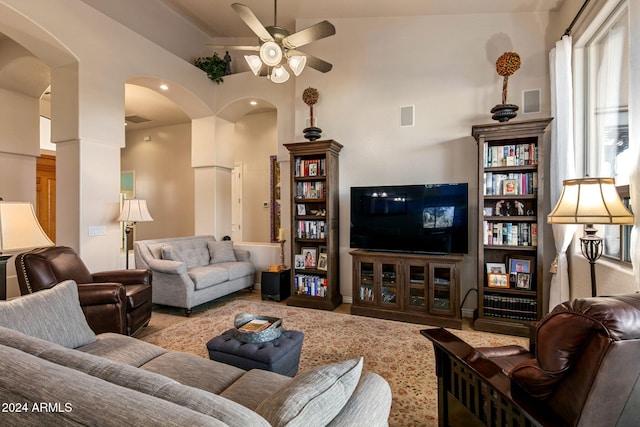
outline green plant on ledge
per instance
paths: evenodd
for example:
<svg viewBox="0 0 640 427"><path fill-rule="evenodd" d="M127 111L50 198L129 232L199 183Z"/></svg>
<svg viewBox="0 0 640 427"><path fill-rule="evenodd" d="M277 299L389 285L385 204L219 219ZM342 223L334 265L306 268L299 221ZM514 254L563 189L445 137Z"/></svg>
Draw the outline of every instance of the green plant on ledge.
<svg viewBox="0 0 640 427"><path fill-rule="evenodd" d="M194 65L204 71L210 79L218 84L223 82L222 76L224 76L226 70L227 64L225 60L219 57L217 53L214 53L213 56L196 58L194 61Z"/></svg>

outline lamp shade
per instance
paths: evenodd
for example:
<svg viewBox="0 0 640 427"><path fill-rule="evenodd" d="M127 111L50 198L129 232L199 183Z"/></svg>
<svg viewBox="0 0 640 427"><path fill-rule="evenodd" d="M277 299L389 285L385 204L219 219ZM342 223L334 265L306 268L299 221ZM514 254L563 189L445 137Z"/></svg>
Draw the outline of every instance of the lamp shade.
<svg viewBox="0 0 640 427"><path fill-rule="evenodd" d="M52 246L53 244L44 231L38 221L32 204L27 202L0 202L0 251L16 251L30 249L38 247Z"/></svg>
<svg viewBox="0 0 640 427"><path fill-rule="evenodd" d="M284 67L285 66L278 66L273 68L273 70L271 74L271 81L275 83L283 83L287 81L289 79L290 75Z"/></svg>
<svg viewBox="0 0 640 427"><path fill-rule="evenodd" d="M148 210L146 200L136 199L124 199L123 206L118 221L129 222L141 222L154 221Z"/></svg>
<svg viewBox="0 0 640 427"><path fill-rule="evenodd" d="M634 216L623 203L619 196L615 186L614 178L582 178L580 179L572 179L563 181L563 190L559 200L552 212L547 217L548 223L555 224L633 224Z"/></svg>
<svg viewBox="0 0 640 427"><path fill-rule="evenodd" d="M267 66L272 67L277 65L281 62L283 55L282 50L278 44L272 41L264 43L260 48L260 58Z"/></svg>
<svg viewBox="0 0 640 427"><path fill-rule="evenodd" d="M259 56L255 55L245 55L244 57L250 68L255 76L259 76L258 75L263 64Z"/></svg>
<svg viewBox="0 0 640 427"><path fill-rule="evenodd" d="M290 56L288 59L288 64L295 76L299 76L302 72L305 67L307 59L306 56L302 55L296 55L294 56Z"/></svg>

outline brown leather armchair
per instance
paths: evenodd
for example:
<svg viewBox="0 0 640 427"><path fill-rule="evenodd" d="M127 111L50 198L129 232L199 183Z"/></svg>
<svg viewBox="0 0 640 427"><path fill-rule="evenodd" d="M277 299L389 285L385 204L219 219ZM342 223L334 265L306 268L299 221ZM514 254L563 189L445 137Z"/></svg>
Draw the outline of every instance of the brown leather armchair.
<svg viewBox="0 0 640 427"><path fill-rule="evenodd" d="M458 425L581 426L636 426L640 416L640 293L626 295L578 299L560 304L540 321L535 331L535 348L533 352L519 346L474 348L444 329L422 330L422 334L433 342L436 355L436 372L438 379L439 425Z"/></svg>
<svg viewBox="0 0 640 427"><path fill-rule="evenodd" d="M92 274L79 256L72 248L63 246L40 248L18 255L15 261L19 285L22 295L28 294L52 287L65 280L74 280L78 285L80 303L89 325L95 333L110 332L132 335L140 328L147 325L151 317L152 303L151 270L118 270L101 272Z"/></svg>

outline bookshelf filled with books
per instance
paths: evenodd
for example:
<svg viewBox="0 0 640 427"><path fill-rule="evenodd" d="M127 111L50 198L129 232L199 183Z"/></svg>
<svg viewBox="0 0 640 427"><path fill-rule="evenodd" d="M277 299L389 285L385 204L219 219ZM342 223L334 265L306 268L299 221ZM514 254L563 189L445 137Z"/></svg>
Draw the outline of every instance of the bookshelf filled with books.
<svg viewBox="0 0 640 427"><path fill-rule="evenodd" d="M530 333L530 322L539 320L543 313L543 281L542 258L542 233L545 220L543 208L543 140L545 131L552 119L546 118L532 120L472 126L472 134L478 145L478 268L477 272L478 294L478 316L473 325L478 330L526 336Z"/></svg>
<svg viewBox="0 0 640 427"><path fill-rule="evenodd" d="M291 279L291 295L287 301L288 305L331 310L341 304L342 298L339 287L338 232L339 215L338 202L338 192L339 154L343 146L335 140L318 140L316 141L285 144L290 153L291 167L291 225L292 235L291 252L293 264Z"/></svg>

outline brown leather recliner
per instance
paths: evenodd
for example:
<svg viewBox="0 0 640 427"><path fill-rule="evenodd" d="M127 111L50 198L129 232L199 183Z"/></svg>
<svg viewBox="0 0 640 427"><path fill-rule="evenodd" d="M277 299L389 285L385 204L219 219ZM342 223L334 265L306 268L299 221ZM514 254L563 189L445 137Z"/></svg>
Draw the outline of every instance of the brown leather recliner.
<svg viewBox="0 0 640 427"><path fill-rule="evenodd" d="M50 288L65 280L73 280L78 284L79 300L88 323L95 333L110 332L131 335L150 322L152 308L152 275L150 270L119 270L91 273L77 253L72 248L63 246L40 248L18 255L15 260L16 268L21 294L24 295Z"/></svg>
<svg viewBox="0 0 640 427"><path fill-rule="evenodd" d="M558 305L538 323L532 342L535 346L531 351L516 345L511 346L474 348L447 331L438 329L420 331L435 344L441 425L455 424L455 408L461 405L474 414L479 424L492 425L636 426L640 416L640 294L635 294L577 299Z"/></svg>

